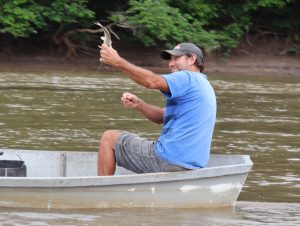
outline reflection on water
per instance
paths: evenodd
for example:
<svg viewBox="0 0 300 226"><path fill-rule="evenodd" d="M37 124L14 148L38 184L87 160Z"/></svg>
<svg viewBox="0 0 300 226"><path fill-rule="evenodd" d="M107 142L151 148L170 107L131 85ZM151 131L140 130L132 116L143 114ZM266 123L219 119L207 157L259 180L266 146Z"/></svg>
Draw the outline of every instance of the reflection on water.
<svg viewBox="0 0 300 226"><path fill-rule="evenodd" d="M189 226L196 225L221 225L225 226L232 225L278 225L282 226L289 225L299 225L300 221L300 204L288 203L282 203L279 205L274 203L239 202L236 207L231 207L212 209L157 209L143 208L133 209L135 208L92 210L85 210L80 212L67 211L61 212L45 212L37 210L25 210L20 211L16 210L0 210L0 220L2 224L7 225L96 225L170 225L174 226L181 225Z"/></svg>
<svg viewBox="0 0 300 226"><path fill-rule="evenodd" d="M0 72L0 101L1 105L0 114L0 148L7 148L58 150L78 150L97 151L99 138L106 129L118 129L136 132L146 137L154 139L159 136L161 126L149 122L139 113L122 107L120 100L121 94L126 91L133 92L152 104L163 106L165 101L162 95L157 91L143 89L121 75L92 75L87 73L74 75L66 74L20 74ZM299 173L300 149L300 76L272 76L219 75L215 74L208 76L216 91L218 102L218 118L212 148L212 153L239 154L249 154L254 162L254 167L248 178L239 198L240 201L263 202L300 202L300 177ZM64 219L68 222L74 219ZM111 213L118 215L118 211ZM82 215L76 215L76 219Z"/></svg>

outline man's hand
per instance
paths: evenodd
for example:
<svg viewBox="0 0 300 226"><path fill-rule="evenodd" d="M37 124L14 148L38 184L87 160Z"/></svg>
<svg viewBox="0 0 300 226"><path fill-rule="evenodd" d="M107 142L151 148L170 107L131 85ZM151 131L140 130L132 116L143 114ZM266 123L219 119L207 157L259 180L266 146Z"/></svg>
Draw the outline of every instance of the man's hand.
<svg viewBox="0 0 300 226"><path fill-rule="evenodd" d="M108 46L104 44L103 43L100 47L99 45L100 51L100 62L104 62L103 63L115 66L119 66L118 65L122 58L119 56L117 51L111 47Z"/></svg>
<svg viewBox="0 0 300 226"><path fill-rule="evenodd" d="M126 108L134 108L140 111L145 117L151 121L159 124L163 122L165 108L162 108L154 106L144 102L143 100L139 98L135 95L128 92L127 92L122 95L121 100L123 104Z"/></svg>
<svg viewBox="0 0 300 226"><path fill-rule="evenodd" d="M123 102L124 107L129 108L135 108L137 107L140 100L136 95L126 92L125 94L124 92L121 98L122 104Z"/></svg>

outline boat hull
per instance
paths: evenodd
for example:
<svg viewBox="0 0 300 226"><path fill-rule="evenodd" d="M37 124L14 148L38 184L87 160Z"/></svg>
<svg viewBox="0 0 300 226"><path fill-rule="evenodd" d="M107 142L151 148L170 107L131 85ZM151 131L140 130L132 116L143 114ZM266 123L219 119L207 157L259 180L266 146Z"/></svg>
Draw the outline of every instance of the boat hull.
<svg viewBox="0 0 300 226"><path fill-rule="evenodd" d="M7 207L37 208L48 209L80 209L103 208L138 207L157 207L180 208L217 207L234 205L245 181L248 173L253 165L248 156L240 156L238 164L232 163L218 167L212 166L203 169L169 173L133 174L122 173L122 169L119 171L121 175L110 176L106 177L99 177L94 175L88 176L75 176L33 177L35 176L17 178L13 177L0 178L0 207ZM224 156L218 156L224 160ZM212 157L217 159L217 156Z"/></svg>

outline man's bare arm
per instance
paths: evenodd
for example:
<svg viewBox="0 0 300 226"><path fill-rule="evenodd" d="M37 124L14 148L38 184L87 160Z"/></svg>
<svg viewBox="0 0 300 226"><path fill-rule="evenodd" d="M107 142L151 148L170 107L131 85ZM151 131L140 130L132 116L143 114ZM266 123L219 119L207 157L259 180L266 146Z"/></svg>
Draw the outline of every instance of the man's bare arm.
<svg viewBox="0 0 300 226"><path fill-rule="evenodd" d="M165 110L165 108L160 108L149 104L144 102L143 100L140 100L140 102L138 105L137 109L144 114L144 116L153 122L159 124L163 123L164 114Z"/></svg>
<svg viewBox="0 0 300 226"><path fill-rule="evenodd" d="M161 76L149 70L142 68L131 63L124 59L118 55L117 51L112 48L107 46L108 45L103 44L101 47L101 52L100 50L101 57L101 61L107 64L113 65L130 77L133 80L139 84L147 88L152 89L157 89L165 92L169 92L169 88L167 83L165 79Z"/></svg>
<svg viewBox="0 0 300 226"><path fill-rule="evenodd" d="M145 102L141 99L139 98L135 95L128 92L123 94L121 99L123 103L124 106L128 108L134 108L140 111L145 117L151 121L156 123L159 124L163 123L165 108L162 108L151 105Z"/></svg>

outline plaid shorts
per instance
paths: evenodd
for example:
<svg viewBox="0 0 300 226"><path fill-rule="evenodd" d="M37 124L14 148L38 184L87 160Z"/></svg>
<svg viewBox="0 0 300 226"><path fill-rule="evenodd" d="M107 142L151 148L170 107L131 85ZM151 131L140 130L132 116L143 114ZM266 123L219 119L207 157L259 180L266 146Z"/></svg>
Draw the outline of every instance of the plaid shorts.
<svg viewBox="0 0 300 226"><path fill-rule="evenodd" d="M115 149L115 153L117 165L125 168L136 173L145 173L164 172L168 172L183 171L188 169L175 165L171 164L159 158L155 153L155 146L156 142L145 139L140 137L136 134L127 132L122 132L117 141Z"/></svg>

